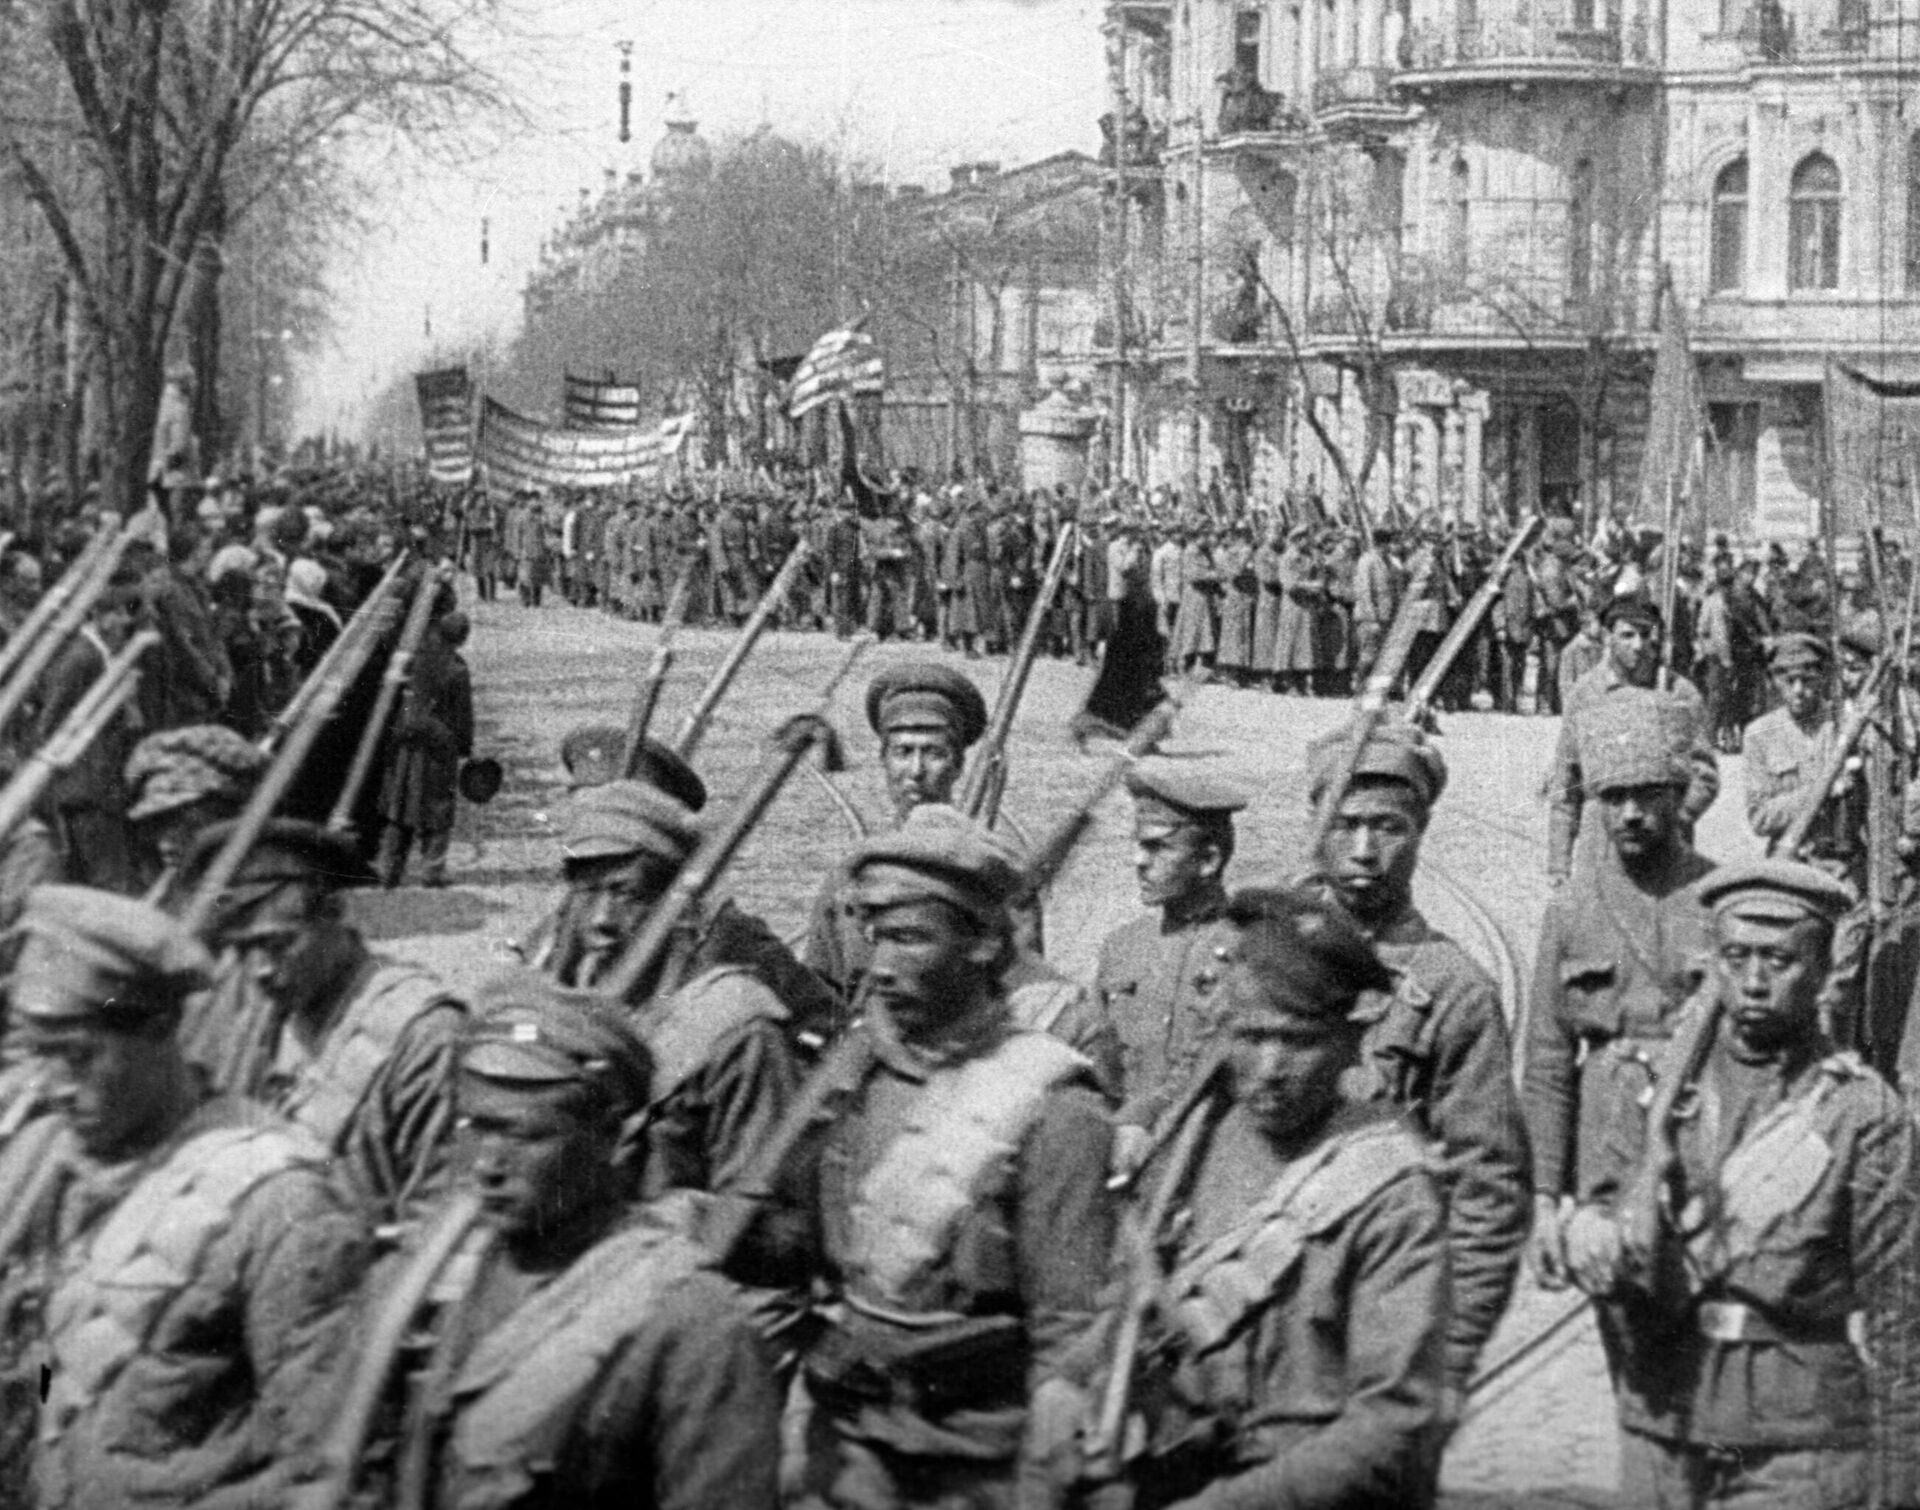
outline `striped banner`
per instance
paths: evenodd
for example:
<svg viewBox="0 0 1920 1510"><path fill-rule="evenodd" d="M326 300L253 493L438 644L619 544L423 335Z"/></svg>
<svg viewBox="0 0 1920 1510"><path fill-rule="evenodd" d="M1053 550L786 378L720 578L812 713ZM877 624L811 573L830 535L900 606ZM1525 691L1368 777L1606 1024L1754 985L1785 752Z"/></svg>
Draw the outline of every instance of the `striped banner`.
<svg viewBox="0 0 1920 1510"><path fill-rule="evenodd" d="M483 401L479 437L479 459L492 486L508 489L529 487L593 489L655 484L663 462L678 452L692 429L692 416L682 416L645 429L593 430L551 425L519 414L489 397Z"/></svg>
<svg viewBox="0 0 1920 1510"><path fill-rule="evenodd" d="M874 338L869 333L847 326L820 337L797 368L788 396L788 413L795 420L832 399L861 394L879 394L884 386L884 363Z"/></svg>
<svg viewBox="0 0 1920 1510"><path fill-rule="evenodd" d="M564 378L564 422L568 427L583 429L634 429L641 423L641 396L639 387L616 383L610 378L603 381L580 377L569 373Z"/></svg>
<svg viewBox="0 0 1920 1510"><path fill-rule="evenodd" d="M465 367L453 367L415 374L415 382L430 479L438 484L463 485L471 480L474 463L472 428L472 387Z"/></svg>

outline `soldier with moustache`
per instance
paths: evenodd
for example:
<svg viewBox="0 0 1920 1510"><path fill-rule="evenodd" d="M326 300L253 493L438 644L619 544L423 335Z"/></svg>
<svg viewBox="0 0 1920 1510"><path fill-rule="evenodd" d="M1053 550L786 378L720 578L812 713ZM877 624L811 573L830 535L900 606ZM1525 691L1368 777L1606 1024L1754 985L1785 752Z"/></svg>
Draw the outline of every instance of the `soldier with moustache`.
<svg viewBox="0 0 1920 1510"><path fill-rule="evenodd" d="M1342 910L1301 892L1259 890L1236 894L1225 911L1235 944L1221 993L1228 1058L1221 1084L1192 1107L1141 1175L1142 1209L1166 1199L1170 1219L1162 1232L1132 1234L1164 1252L1145 1345L1134 1366L1133 1412L1144 1447L1126 1466L1136 1510L1347 1510L1431 1505L1444 1421L1449 1289L1447 1203L1430 1148L1396 1106L1349 1090L1365 1064L1371 1024L1360 1004L1396 984Z"/></svg>
<svg viewBox="0 0 1920 1510"><path fill-rule="evenodd" d="M1698 1065L1679 1062L1679 1041L1654 1059L1655 1080L1686 1075L1671 1129L1677 1165L1656 1172L1651 1231L1645 1225L1649 1099L1618 1103L1597 1181L1567 1228L1568 1262L1579 1285L1597 1298L1621 1340L1615 1365L1625 1501L1670 1510L1762 1505L1790 1510L1853 1506L1889 1510L1920 1505L1920 1309L1914 1305L1917 1221L1915 1126L1893 1090L1855 1055L1840 1051L1822 1028L1819 1003L1836 921L1853 902L1847 888L1812 866L1769 859L1720 868L1698 888L1712 919L1707 985L1688 1013L1714 1012Z"/></svg>
<svg viewBox="0 0 1920 1510"><path fill-rule="evenodd" d="M219 898L204 935L221 960L214 987L191 1005L182 1028L182 1045L221 1090L269 1105L325 1150L377 1225L400 1222L432 1197L444 1174L451 1123L452 1057L466 1018L464 1005L439 979L419 967L376 953L344 914L345 890L374 884L374 875L346 838L314 824L280 818L267 823ZM206 828L186 860L180 885L187 894L226 842L232 823Z"/></svg>
<svg viewBox="0 0 1920 1510"><path fill-rule="evenodd" d="M213 960L171 917L140 902L75 886L46 886L34 891L22 920L22 949L9 986L15 1031L47 1080L47 1109L0 1148L0 1320L4 1328L6 1378L0 1384L0 1503L58 1510L180 1505L235 1510L282 1502L298 1456L323 1420L312 1402L368 1257L365 1227L329 1173L325 1150L252 1104L209 1092L177 1039L187 999L209 981Z"/></svg>
<svg viewBox="0 0 1920 1510"><path fill-rule="evenodd" d="M375 1500L437 1510L552 1504L596 1510L643 1505L689 1510L772 1510L777 1504L780 1390L741 1295L657 1208L634 1207L630 1193L646 1181L642 1151L624 1132L652 1103L654 1070L647 1050L620 1015L601 998L564 989L532 971L513 970L481 986L457 1072L461 1185L481 1199L480 1226L435 1286L404 1408L391 1411L395 1439L363 1455ZM402 1261L366 1296L368 1316L407 1274ZM349 1352L345 1376L360 1362Z"/></svg>
<svg viewBox="0 0 1920 1510"><path fill-rule="evenodd" d="M812 1411L807 1490L835 1510L1054 1504L1052 1472L1086 1412L1083 1335L1095 1317L1112 1239L1113 1203L1106 1185L1112 1134L1086 1059L1053 1036L1016 1027L1002 983L1015 951L1009 906L1022 882L1014 854L998 837L948 807L919 807L901 827L865 840L849 868L851 903L870 940L868 1005L844 1095L781 1180L775 1206L809 1234L799 1247L825 1296L824 1330L802 1364Z"/></svg>
<svg viewBox="0 0 1920 1510"><path fill-rule="evenodd" d="M1621 1109L1647 1092L1650 1062L1673 1032L1679 1011L1697 983L1699 962L1711 940L1697 888L1714 863L1695 851L1683 815L1698 727L1688 704L1649 689L1616 692L1586 716L1582 769L1609 856L1581 885L1556 891L1548 903L1536 952L1522 1095L1532 1147L1535 1202L1533 1261L1542 1282L1558 1287L1566 1276L1561 1224L1572 1202L1589 1198L1601 1171L1605 1140Z"/></svg>
<svg viewBox="0 0 1920 1510"><path fill-rule="evenodd" d="M1221 1028L1221 985L1235 936L1226 918L1225 873L1235 851L1234 816L1247 805L1247 794L1199 760L1152 756L1135 763L1126 780L1134 805L1134 865L1144 914L1114 930L1102 943L1094 978L1094 992L1120 1039L1123 1065L1122 1152L1129 1153L1181 1092Z"/></svg>
<svg viewBox="0 0 1920 1510"><path fill-rule="evenodd" d="M1367 1095L1401 1107L1441 1153L1439 1172L1447 1197L1452 1302L1446 1340L1447 1420L1456 1422L1482 1350L1506 1309L1531 1225L1531 1170L1525 1126L1514 1085L1512 1051L1497 986L1453 939L1431 926L1415 902L1414 891L1423 839L1448 777L1444 759L1418 729L1403 722L1380 724L1360 750L1348 787L1312 860L1316 881L1337 899L1393 978L1389 990L1362 992L1352 1015L1366 1026L1359 1067L1347 1094L1356 1101ZM1309 772L1314 803L1344 774L1352 733L1340 729L1309 747Z"/></svg>

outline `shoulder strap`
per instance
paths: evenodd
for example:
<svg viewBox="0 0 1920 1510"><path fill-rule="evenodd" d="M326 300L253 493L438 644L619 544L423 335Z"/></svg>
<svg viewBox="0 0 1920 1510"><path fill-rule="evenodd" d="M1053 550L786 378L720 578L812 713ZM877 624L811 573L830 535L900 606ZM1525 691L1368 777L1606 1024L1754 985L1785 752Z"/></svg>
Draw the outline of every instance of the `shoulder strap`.
<svg viewBox="0 0 1920 1510"><path fill-rule="evenodd" d="M1864 1065L1852 1054L1836 1054L1822 1061L1806 1086L1758 1120L1720 1165L1720 1241L1730 1258L1752 1253L1779 1221L1796 1210L1812 1194L1834 1157L1824 1113L1836 1089L1864 1073Z"/></svg>

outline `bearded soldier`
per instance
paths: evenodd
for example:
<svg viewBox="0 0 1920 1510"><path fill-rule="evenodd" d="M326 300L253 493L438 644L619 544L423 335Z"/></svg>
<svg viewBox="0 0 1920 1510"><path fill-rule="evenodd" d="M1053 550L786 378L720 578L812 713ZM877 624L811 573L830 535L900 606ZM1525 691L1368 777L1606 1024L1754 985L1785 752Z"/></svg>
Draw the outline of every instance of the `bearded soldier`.
<svg viewBox="0 0 1920 1510"><path fill-rule="evenodd" d="M743 1302L686 1237L628 1202L638 1173L622 1124L645 1111L652 1093L650 1055L612 1007L518 969L482 986L458 1075L462 1181L482 1198L481 1229L433 1292L434 1313L396 1452L368 1456L398 1466L378 1501L439 1510L491 1510L505 1506L683 1507L687 1510L773 1510L779 1451L779 1391Z"/></svg>
<svg viewBox="0 0 1920 1510"><path fill-rule="evenodd" d="M78 887L46 886L33 893L22 923L25 940L11 984L11 1010L27 1048L45 1069L53 1111L28 1124L0 1153L0 1221L11 1241L0 1258L9 1354L40 1377L10 1381L5 1404L10 1428L35 1427L31 1502L43 1510L185 1505L230 1510L276 1503L317 1417L310 1406L321 1368L338 1338L337 1318L365 1268L364 1228L329 1178L323 1149L241 1101L207 1096L175 1037L187 996L208 982L212 959L170 917L142 903ZM17 1459L0 1494L19 1492Z"/></svg>
<svg viewBox="0 0 1920 1510"><path fill-rule="evenodd" d="M871 681L866 698L867 721L880 740L880 757L894 824L901 824L918 805L950 803L961 774L966 751L982 737L988 720L986 705L977 687L964 675L935 663L920 663L886 669ZM868 947L861 928L848 911L848 868L843 864L832 871L815 901L803 958L845 1001L852 1001L865 969Z"/></svg>
<svg viewBox="0 0 1920 1510"><path fill-rule="evenodd" d="M1108 1125L1085 1059L1054 1037L1013 1028L1001 982L1013 950L1008 904L1021 881L1010 850L978 824L945 807L921 807L899 829L866 840L851 864L855 908L872 941L869 1013L855 1031L864 1058L842 1105L782 1181L783 1203L812 1229L812 1266L830 1297L824 1333L803 1364L816 1415L808 1486L830 1506L861 1510L924 1506L1010 1506L1022 1472L1036 1488L1086 1407L1075 1346L1094 1316L1112 1234Z"/></svg>
<svg viewBox="0 0 1920 1510"><path fill-rule="evenodd" d="M1445 1155L1442 1174L1448 1197L1452 1306L1447 1340L1448 1416L1455 1420L1480 1353L1506 1308L1529 1229L1531 1180L1525 1128L1513 1082L1512 1052L1496 985L1453 939L1433 928L1414 902L1413 891L1424 836L1448 775L1444 760L1417 728L1398 722L1379 725L1360 750L1350 782L1314 858L1317 876L1331 889L1394 978L1391 990L1362 992L1355 1015L1367 1024L1361 1062L1364 1072L1348 1093L1358 1100L1362 1089L1405 1108ZM1312 800L1342 775L1353 735L1339 730L1309 749Z"/></svg>
<svg viewBox="0 0 1920 1510"><path fill-rule="evenodd" d="M1686 1076L1670 1128L1649 1127L1651 1100L1617 1102L1601 1175L1567 1229L1568 1260L1580 1285L1597 1296L1624 1340L1616 1369L1626 1503L1693 1510L1716 1506L1920 1506L1920 1309L1915 1308L1916 1130L1894 1092L1855 1055L1838 1051L1822 1029L1818 1004L1836 921L1853 902L1848 889L1813 867L1774 859L1722 867L1698 888L1713 921L1707 992L1688 1005L1689 1024L1654 1060L1655 1080ZM1672 1139L1676 1159L1648 1165L1650 1138ZM1706 1036L1705 1052L1685 1063L1679 1054L1696 1033Z"/></svg>
<svg viewBox="0 0 1920 1510"><path fill-rule="evenodd" d="M182 1040L222 1089L261 1100L282 1113L333 1155L378 1222L394 1222L426 1197L441 1172L450 1128L452 1055L465 1016L462 1004L425 970L377 955L343 915L343 889L372 883L372 874L345 838L312 824L285 819L268 822L220 898L205 936L223 956L218 984L190 1011ZM182 885L190 891L201 868L217 855L233 825L220 823L204 832L187 865Z"/></svg>
<svg viewBox="0 0 1920 1510"><path fill-rule="evenodd" d="M1448 1308L1446 1205L1425 1144L1397 1109L1380 1099L1350 1100L1345 1088L1362 1062L1371 1024L1355 1011L1364 992L1391 993L1396 983L1342 913L1323 901L1283 890L1236 894L1225 915L1235 934L1235 956L1221 989L1229 1054L1224 1088L1188 1109L1175 1136L1143 1170L1141 1188L1170 1211L1168 1228L1140 1239L1173 1248L1154 1295L1156 1323L1134 1368L1133 1402L1144 1425L1146 1449L1129 1467L1138 1510L1205 1506L1337 1510L1366 1506L1418 1507L1431 1503L1442 1408Z"/></svg>
<svg viewBox="0 0 1920 1510"><path fill-rule="evenodd" d="M1219 1027L1219 990L1233 936L1224 918L1226 895L1224 875L1234 851L1233 816L1246 806L1247 794L1197 761L1159 756L1139 761L1126 778L1134 803L1134 864L1145 914L1111 932L1101 946L1093 989L1120 1038L1124 1071L1123 1146L1138 1136L1125 1130L1147 1128L1178 1095Z"/></svg>

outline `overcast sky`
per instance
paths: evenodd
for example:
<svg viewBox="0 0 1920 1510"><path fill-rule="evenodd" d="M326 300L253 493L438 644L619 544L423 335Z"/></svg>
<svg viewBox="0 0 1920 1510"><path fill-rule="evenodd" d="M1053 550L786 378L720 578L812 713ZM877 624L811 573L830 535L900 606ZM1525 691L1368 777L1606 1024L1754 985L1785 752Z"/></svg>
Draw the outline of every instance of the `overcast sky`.
<svg viewBox="0 0 1920 1510"><path fill-rule="evenodd" d="M1099 0L530 0L538 20L494 61L531 110L535 127L468 167L420 167L398 152L369 175L387 187L368 215L377 229L335 273L336 335L303 384L303 425L352 427L360 403L394 374L424 364L434 347L465 342L491 329L509 333L518 316L518 294L543 237L573 208L581 187L599 187L604 168L643 167L661 133L669 94L679 93L710 140L765 124L806 139L833 143L882 166L889 181L943 186L951 163L995 158L1008 167L1070 148L1093 152L1104 102ZM617 42L633 41L633 141L617 142ZM490 222L490 262L480 264L481 220Z"/></svg>

